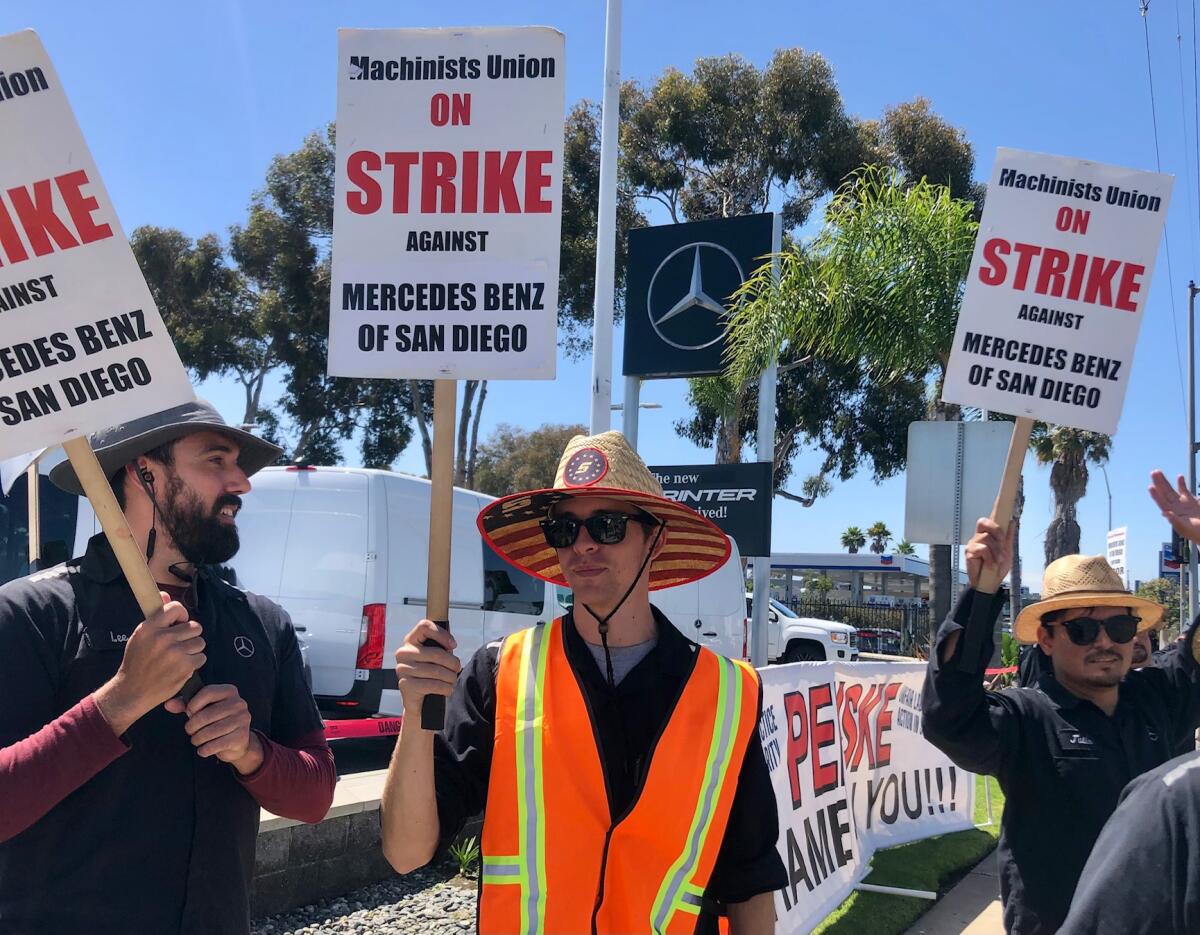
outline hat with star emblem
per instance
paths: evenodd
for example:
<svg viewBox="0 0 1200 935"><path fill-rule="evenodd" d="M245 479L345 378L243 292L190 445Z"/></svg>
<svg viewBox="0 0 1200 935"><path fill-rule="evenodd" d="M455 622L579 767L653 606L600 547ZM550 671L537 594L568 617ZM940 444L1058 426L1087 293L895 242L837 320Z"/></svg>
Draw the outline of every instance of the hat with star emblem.
<svg viewBox="0 0 1200 935"><path fill-rule="evenodd" d="M621 433L612 431L593 436L574 436L560 459L553 488L511 494L487 505L478 516L478 526L485 540L502 558L526 573L566 587L555 549L548 545L540 525L554 505L566 499L585 496L608 497L626 501L664 524L663 546L649 564L651 591L694 581L714 572L727 560L732 550L729 538L712 522L693 510L666 497L659 483Z"/></svg>

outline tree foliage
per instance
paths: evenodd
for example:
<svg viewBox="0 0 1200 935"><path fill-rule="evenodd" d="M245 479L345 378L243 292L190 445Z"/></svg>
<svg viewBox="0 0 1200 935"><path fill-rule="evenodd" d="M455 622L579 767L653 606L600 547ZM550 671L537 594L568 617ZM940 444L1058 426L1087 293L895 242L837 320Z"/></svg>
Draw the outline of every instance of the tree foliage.
<svg viewBox="0 0 1200 935"><path fill-rule="evenodd" d="M861 165L876 164L895 167L914 183L925 176L949 182L952 194L972 197L978 192L971 178L975 156L963 133L933 113L927 100L919 99L890 108L877 120L864 121L847 114L828 62L818 54L794 48L780 50L762 70L735 55L698 59L689 75L671 68L649 87L627 85L624 94L626 118L622 128L623 166L638 196L661 204L674 222L761 212L781 204L785 230L790 231L806 221L824 197ZM715 445L718 462L740 461L755 394L744 372L738 380L714 387L717 378L689 381L693 416L676 424L679 432L701 446ZM836 472L828 456L822 471L804 480L798 499L808 503L825 492ZM820 399L793 401L794 409L825 413L834 408ZM795 427L777 415L784 438ZM799 393L815 396L821 392L801 385ZM815 441L800 430L798 440Z"/></svg>
<svg viewBox="0 0 1200 935"><path fill-rule="evenodd" d="M914 556L916 553L916 547L906 539L902 539L897 544L895 550L897 554L908 556Z"/></svg>
<svg viewBox="0 0 1200 935"><path fill-rule="evenodd" d="M1077 503L1086 493L1089 477L1088 464L1103 465L1107 463L1112 439L1104 434L1065 427L1036 423L1029 443L1039 464L1050 466L1050 486L1053 494L1055 513L1045 533L1045 564L1065 555L1079 553L1080 529L1077 519Z"/></svg>
<svg viewBox="0 0 1200 935"><path fill-rule="evenodd" d="M923 181L911 183L898 171L869 167L854 175L838 191L826 212L825 223L810 246L795 244L781 255L779 282L775 282L769 268L760 269L744 286L729 330L730 378L745 381L760 372L776 354L794 353L863 364L880 380L944 377L977 228L971 203L953 198L945 187Z"/></svg>
<svg viewBox="0 0 1200 935"><path fill-rule="evenodd" d="M842 533L840 541L842 546L847 549L850 554L857 554L859 550L866 545L866 537L862 530L856 526L850 526Z"/></svg>
<svg viewBox="0 0 1200 935"><path fill-rule="evenodd" d="M933 391L927 411L936 418L959 418L958 408L941 404L940 395L977 228L974 203L953 197L949 189L923 179L914 180L898 169L870 167L854 174L841 186L827 210L824 225L810 244L794 243L780 258L781 274L777 283L768 269L759 270L741 292L729 333L729 379L741 383L759 372L772 359L811 356L860 366L883 387L930 383ZM944 616L950 610L949 547L935 544L930 551L932 596L935 616Z"/></svg>
<svg viewBox="0 0 1200 935"><path fill-rule="evenodd" d="M866 530L866 534L870 539L870 552L881 555L886 552L888 544L892 538L892 534L890 530L883 521L877 521Z"/></svg>
<svg viewBox="0 0 1200 935"><path fill-rule="evenodd" d="M334 159L332 130L310 134L297 151L275 157L268 169L263 188L253 195L245 223L232 227L227 249L211 233L193 241L177 230L149 226L136 229L130 242L184 362L197 379L223 375L237 379L245 391L243 422L256 424L262 434L289 449L285 457L316 463L338 463L341 444L358 433L362 460L366 466L388 467L412 440L414 415L429 419L432 400L414 400L409 383L398 381L332 378L325 374L330 293L329 246L332 233ZM261 398L268 375L282 377L283 395L271 405Z"/></svg>
<svg viewBox="0 0 1200 935"><path fill-rule="evenodd" d="M887 383L874 380L862 364L806 356L798 361L786 357L781 363L777 384L775 459L775 493L810 507L819 497L829 493L833 481L846 481L864 469L878 482L897 474L905 465L908 423L921 418L925 410L925 385L916 377ZM690 417L674 423L677 432L702 447L718 437L718 463L740 459L724 457L722 446L728 444L727 433L718 432L718 418L722 412L738 412L737 435L739 446L756 441L758 408L744 405L735 408L728 378L690 381L689 390ZM814 447L822 454L818 470L801 480L797 493L786 489L797 455Z"/></svg>
<svg viewBox="0 0 1200 935"><path fill-rule="evenodd" d="M1178 582L1163 578L1156 578L1141 584L1135 592L1138 597L1158 603L1165 608L1164 619L1164 630L1178 634L1180 615L1180 588Z"/></svg>
<svg viewBox="0 0 1200 935"><path fill-rule="evenodd" d="M589 434L584 425L543 424L539 428L529 431L501 422L479 448L475 479L475 489L497 497L524 490L544 489L552 486L560 459L567 444L573 436Z"/></svg>

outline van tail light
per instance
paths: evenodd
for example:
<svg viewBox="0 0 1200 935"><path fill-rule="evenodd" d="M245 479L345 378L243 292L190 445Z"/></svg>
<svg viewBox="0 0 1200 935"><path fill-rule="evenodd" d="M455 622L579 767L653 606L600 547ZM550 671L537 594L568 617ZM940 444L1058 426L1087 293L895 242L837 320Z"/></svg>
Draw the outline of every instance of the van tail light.
<svg viewBox="0 0 1200 935"><path fill-rule="evenodd" d="M381 669L383 665L386 623L386 606L382 604L370 604L363 607L356 667L360 669Z"/></svg>
<svg viewBox="0 0 1200 935"><path fill-rule="evenodd" d="M742 657L745 661L750 661L749 644L750 618L743 618L743 634Z"/></svg>

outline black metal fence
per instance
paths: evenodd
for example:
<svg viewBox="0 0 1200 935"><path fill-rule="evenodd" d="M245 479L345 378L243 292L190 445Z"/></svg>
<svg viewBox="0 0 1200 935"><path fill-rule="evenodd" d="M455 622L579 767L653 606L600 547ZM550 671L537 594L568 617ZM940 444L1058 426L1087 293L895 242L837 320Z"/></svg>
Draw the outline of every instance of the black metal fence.
<svg viewBox="0 0 1200 935"><path fill-rule="evenodd" d="M859 629L859 652L873 652L927 658L931 636L930 627L930 612L928 606L902 605L858 604L796 599L789 605L797 615L846 623Z"/></svg>

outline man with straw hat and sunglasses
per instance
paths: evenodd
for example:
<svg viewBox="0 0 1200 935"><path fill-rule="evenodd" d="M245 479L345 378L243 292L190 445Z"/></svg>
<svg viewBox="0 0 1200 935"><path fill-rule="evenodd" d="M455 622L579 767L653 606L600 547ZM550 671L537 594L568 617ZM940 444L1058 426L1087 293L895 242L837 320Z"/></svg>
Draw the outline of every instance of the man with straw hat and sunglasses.
<svg viewBox="0 0 1200 935"><path fill-rule="evenodd" d="M552 488L514 494L489 504L479 515L478 526L489 545L516 569L573 590L575 611L484 646L461 672L452 635L423 620L396 651L398 681L406 711L418 711L427 693L449 696L445 731L436 735L422 731L416 718L404 721L381 801L384 852L402 874L427 863L473 814L484 812L478 930L487 933L715 932L722 905L734 934L774 931L773 891L787 883L775 846L778 824L770 779L755 731L762 697L755 670L692 643L649 603L649 591L697 580L719 568L730 555L728 538L695 511L670 500L622 435L610 432L569 441Z"/></svg>
<svg viewBox="0 0 1200 935"><path fill-rule="evenodd" d="M1195 657L1195 623L1178 649L1159 654L1156 666L1131 671L1135 635L1160 627L1164 608L1130 593L1102 556L1068 555L1045 568L1042 600L1024 609L1014 623L1014 635L1020 643L1037 644L1052 664L1033 686L986 693L981 680L993 653L992 628L1007 597L967 591L939 632L930 660L923 698L923 729L926 737L965 770L997 776L1006 798L998 850L1006 931L1023 935L1050 935L1062 925L1091 849L1127 782L1169 760L1178 741L1200 724L1200 670ZM1007 540L993 521L981 519L966 551L972 589L985 565L1006 576L1012 561L1011 526ZM1200 542L1200 508L1181 478L1176 492L1157 470L1152 476L1151 495L1166 516L1188 537ZM966 658L964 633L976 600L991 601L987 620L970 623L987 627L977 658Z"/></svg>

